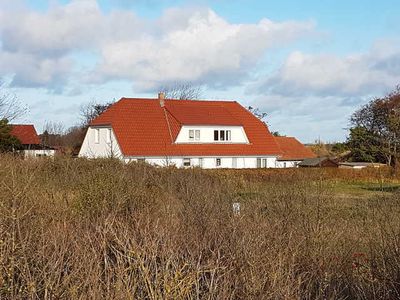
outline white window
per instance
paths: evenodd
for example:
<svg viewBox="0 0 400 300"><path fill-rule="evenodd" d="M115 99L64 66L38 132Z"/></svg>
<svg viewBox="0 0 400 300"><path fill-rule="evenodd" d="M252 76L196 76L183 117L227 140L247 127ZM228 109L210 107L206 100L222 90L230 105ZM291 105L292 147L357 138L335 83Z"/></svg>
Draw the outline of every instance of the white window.
<svg viewBox="0 0 400 300"><path fill-rule="evenodd" d="M261 158L257 158L257 168L261 168Z"/></svg>
<svg viewBox="0 0 400 300"><path fill-rule="evenodd" d="M218 141L219 139L219 131L218 130L214 130L214 141Z"/></svg>
<svg viewBox="0 0 400 300"><path fill-rule="evenodd" d="M98 128L96 128L94 132L94 140L96 144L98 144L100 140L100 129Z"/></svg>
<svg viewBox="0 0 400 300"><path fill-rule="evenodd" d="M262 159L262 166L263 168L267 168L267 159Z"/></svg>
<svg viewBox="0 0 400 300"><path fill-rule="evenodd" d="M216 166L219 167L221 166L221 158L216 158Z"/></svg>
<svg viewBox="0 0 400 300"><path fill-rule="evenodd" d="M230 141L231 139L231 131L229 130L227 130L225 135L226 141Z"/></svg>
<svg viewBox="0 0 400 300"><path fill-rule="evenodd" d="M203 167L203 158L199 158L199 167Z"/></svg>
<svg viewBox="0 0 400 300"><path fill-rule="evenodd" d="M194 130L189 130L189 140L192 141L194 140Z"/></svg>
<svg viewBox="0 0 400 300"><path fill-rule="evenodd" d="M220 130L220 141L225 141L225 131L224 130Z"/></svg>
<svg viewBox="0 0 400 300"><path fill-rule="evenodd" d="M191 161L190 158L183 158L183 166L188 167L192 166L191 165Z"/></svg>
<svg viewBox="0 0 400 300"><path fill-rule="evenodd" d="M198 141L200 140L200 130L195 130L195 140Z"/></svg>
<svg viewBox="0 0 400 300"><path fill-rule="evenodd" d="M231 130L214 130L214 141L230 141L231 139Z"/></svg>
<svg viewBox="0 0 400 300"><path fill-rule="evenodd" d="M111 129L107 129L106 141L107 143L111 143Z"/></svg>
<svg viewBox="0 0 400 300"><path fill-rule="evenodd" d="M232 159L232 168L237 168L237 159L238 158L234 157Z"/></svg>

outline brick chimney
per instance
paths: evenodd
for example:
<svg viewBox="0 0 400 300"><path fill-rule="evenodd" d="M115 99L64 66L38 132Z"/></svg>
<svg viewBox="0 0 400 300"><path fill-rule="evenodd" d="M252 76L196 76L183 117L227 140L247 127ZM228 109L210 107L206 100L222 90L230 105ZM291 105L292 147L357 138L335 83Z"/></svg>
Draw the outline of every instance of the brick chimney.
<svg viewBox="0 0 400 300"><path fill-rule="evenodd" d="M158 94L158 99L160 103L160 106L163 107L165 106L165 94L166 93L160 92Z"/></svg>

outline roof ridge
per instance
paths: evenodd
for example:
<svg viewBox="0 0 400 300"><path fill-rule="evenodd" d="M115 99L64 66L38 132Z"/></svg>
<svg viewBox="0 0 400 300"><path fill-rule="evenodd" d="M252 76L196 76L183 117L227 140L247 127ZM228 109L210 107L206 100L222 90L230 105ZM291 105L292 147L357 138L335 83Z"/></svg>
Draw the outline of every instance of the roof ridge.
<svg viewBox="0 0 400 300"><path fill-rule="evenodd" d="M12 123L7 125L14 126L33 126L34 128L34 124L16 124Z"/></svg>
<svg viewBox="0 0 400 300"><path fill-rule="evenodd" d="M163 99L167 102L171 101L176 102L185 102L183 101L192 102L206 102L213 103L211 102L220 103L237 103L237 101L236 100L220 99L183 99L165 98L167 99ZM149 98L143 97L145 98L129 97L123 97L115 103L124 100L136 100L155 101L159 101L159 99L157 98Z"/></svg>

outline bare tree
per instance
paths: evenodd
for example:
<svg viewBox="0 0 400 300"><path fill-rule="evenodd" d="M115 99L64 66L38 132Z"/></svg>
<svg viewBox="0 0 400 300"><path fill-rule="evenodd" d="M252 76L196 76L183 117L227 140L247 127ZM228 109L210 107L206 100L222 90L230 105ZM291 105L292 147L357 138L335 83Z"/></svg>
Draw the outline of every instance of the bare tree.
<svg viewBox="0 0 400 300"><path fill-rule="evenodd" d="M5 85L0 83L0 120L3 119L7 119L8 121L12 121L25 114L27 110L27 107L22 104L14 93L8 92L5 91Z"/></svg>
<svg viewBox="0 0 400 300"><path fill-rule="evenodd" d="M259 108L251 107L253 106L249 106L248 105L247 110L250 112L256 117L262 121L262 122L267 123L264 120L268 114L266 112L262 112Z"/></svg>
<svg viewBox="0 0 400 300"><path fill-rule="evenodd" d="M65 128L64 124L61 122L50 121L46 121L45 125L44 126L43 131L47 131L49 134L60 135L64 134L66 129Z"/></svg>
<svg viewBox="0 0 400 300"><path fill-rule="evenodd" d="M166 99L191 100L195 100L201 98L202 94L202 86L198 85L194 85L189 83L175 83L169 86L162 87L160 91L164 93Z"/></svg>
<svg viewBox="0 0 400 300"><path fill-rule="evenodd" d="M88 103L84 105L82 105L80 109L80 113L82 120L82 125L83 127L87 127L90 123L90 122L101 114L106 110L112 105L113 105L115 101L111 101L104 104L99 103L94 100L93 100Z"/></svg>
<svg viewBox="0 0 400 300"><path fill-rule="evenodd" d="M42 135L41 136L42 143L48 146L64 146L64 135L66 134L66 130L64 124L61 122L57 122L47 121L44 126Z"/></svg>

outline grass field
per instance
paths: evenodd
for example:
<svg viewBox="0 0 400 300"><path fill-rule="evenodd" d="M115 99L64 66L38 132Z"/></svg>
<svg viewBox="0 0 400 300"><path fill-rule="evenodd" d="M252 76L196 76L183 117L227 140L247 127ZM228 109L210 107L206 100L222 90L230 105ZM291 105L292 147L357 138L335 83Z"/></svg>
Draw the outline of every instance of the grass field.
<svg viewBox="0 0 400 300"><path fill-rule="evenodd" d="M400 180L388 170L297 169L293 170L202 170L196 169L154 168L144 164L125 165L113 160L92 161L65 159L26 161L4 156L0 160L0 298L19 299L376 299L400 299ZM234 213L232 203L240 203L240 214Z"/></svg>

